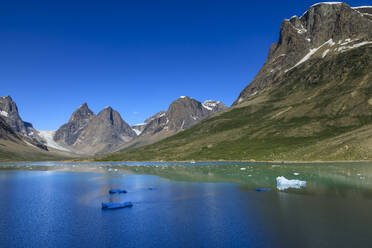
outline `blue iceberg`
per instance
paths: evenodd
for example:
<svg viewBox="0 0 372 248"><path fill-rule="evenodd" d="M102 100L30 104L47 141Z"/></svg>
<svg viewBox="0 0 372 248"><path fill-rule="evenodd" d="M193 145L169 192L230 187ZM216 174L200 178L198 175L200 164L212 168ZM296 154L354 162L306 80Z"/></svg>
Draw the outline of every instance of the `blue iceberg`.
<svg viewBox="0 0 372 248"><path fill-rule="evenodd" d="M115 203L111 202L102 202L102 209L113 209L124 208L131 207L133 206L132 202Z"/></svg>
<svg viewBox="0 0 372 248"><path fill-rule="evenodd" d="M255 189L257 190L255 191L260 192L264 192L271 191L271 189L269 188L259 188L261 187Z"/></svg>
<svg viewBox="0 0 372 248"><path fill-rule="evenodd" d="M127 193L127 191L126 190L116 189L110 189L109 191L109 195L110 194L120 193L118 194L122 193Z"/></svg>

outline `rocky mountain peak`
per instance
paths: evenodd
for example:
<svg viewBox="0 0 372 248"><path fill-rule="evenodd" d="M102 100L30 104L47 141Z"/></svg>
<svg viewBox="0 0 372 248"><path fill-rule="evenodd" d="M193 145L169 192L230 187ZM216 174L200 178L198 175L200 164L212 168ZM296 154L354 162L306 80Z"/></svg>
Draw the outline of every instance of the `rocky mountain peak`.
<svg viewBox="0 0 372 248"><path fill-rule="evenodd" d="M80 105L78 109L73 112L68 122L60 127L55 133L53 138L55 142L59 142L63 145L72 145L74 144L84 128L85 128L90 121L94 118L95 114L88 107L87 103L82 103L84 104Z"/></svg>
<svg viewBox="0 0 372 248"><path fill-rule="evenodd" d="M110 107L106 107L106 108L99 112L88 124L83 130L74 144L73 144L80 152L93 154L98 153L102 153L110 151L128 142L132 139L137 136L135 131L124 121L119 113Z"/></svg>
<svg viewBox="0 0 372 248"><path fill-rule="evenodd" d="M369 7L352 8L345 3L339 2L327 2L312 5L301 17L294 16L289 19L285 19L282 23L278 42L273 44L270 48L267 60L255 78L241 93L235 104L240 103L249 98L254 96L270 86L280 77L284 74L310 59L317 58L322 58L344 52L348 50L372 43L372 22L368 13Z"/></svg>
<svg viewBox="0 0 372 248"><path fill-rule="evenodd" d="M87 104L88 103L83 103L78 109L74 111L70 118L69 122L78 121L84 119L91 119L94 115L93 111L90 110Z"/></svg>
<svg viewBox="0 0 372 248"><path fill-rule="evenodd" d="M208 100L202 103L190 97L186 96L182 96L177 99L171 103L166 112L162 111L153 116L144 122L147 124L142 128L141 135L153 135L160 132L175 132L187 129L192 126L198 123L212 114L220 111L226 109L226 107L221 101Z"/></svg>
<svg viewBox="0 0 372 248"><path fill-rule="evenodd" d="M120 115L117 111L113 110L112 107L108 106L98 113L97 118L108 124L109 122L109 124L114 126L121 125L123 121Z"/></svg>
<svg viewBox="0 0 372 248"><path fill-rule="evenodd" d="M34 130L31 123L25 122L22 120L19 114L17 105L16 104L10 96L6 96L4 97L0 97L0 114L8 124L15 131L23 134L24 135L28 135L32 136L34 134Z"/></svg>
<svg viewBox="0 0 372 248"><path fill-rule="evenodd" d="M2 119L3 124L2 125L5 131L13 137L17 136L19 140L20 139L27 143L44 150L47 150L47 146L43 145L43 140L38 134L38 133L33 127L31 123L23 121L19 114L17 105L10 96L0 97L0 116ZM5 128L4 123L5 122L9 128Z"/></svg>

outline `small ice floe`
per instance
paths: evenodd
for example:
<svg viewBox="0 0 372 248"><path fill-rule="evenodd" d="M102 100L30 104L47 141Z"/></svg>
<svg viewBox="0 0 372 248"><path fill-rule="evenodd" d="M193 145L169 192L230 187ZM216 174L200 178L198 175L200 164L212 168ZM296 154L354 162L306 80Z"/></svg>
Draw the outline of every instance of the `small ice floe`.
<svg viewBox="0 0 372 248"><path fill-rule="evenodd" d="M282 176L276 178L277 182L277 189L280 190L284 190L290 188L294 188L298 189L302 187L306 187L306 181L296 180L297 179L291 180L289 180Z"/></svg>
<svg viewBox="0 0 372 248"><path fill-rule="evenodd" d="M112 171L111 167L110 169L109 167L108 171Z"/></svg>
<svg viewBox="0 0 372 248"><path fill-rule="evenodd" d="M119 171L117 170L119 169L114 169L115 172Z"/></svg>
<svg viewBox="0 0 372 248"><path fill-rule="evenodd" d="M118 189L110 189L109 192L109 194L113 194L117 193L121 194L122 193L127 193L127 191L126 190Z"/></svg>
<svg viewBox="0 0 372 248"><path fill-rule="evenodd" d="M102 202L102 209L114 209L123 208L132 207L133 205L133 203L131 202L114 203L112 202Z"/></svg>
<svg viewBox="0 0 372 248"><path fill-rule="evenodd" d="M272 165L272 168L280 167L280 165Z"/></svg>
<svg viewBox="0 0 372 248"><path fill-rule="evenodd" d="M255 189L257 190L255 191L260 192L264 192L271 191L271 189L269 188L262 188L260 187Z"/></svg>
<svg viewBox="0 0 372 248"><path fill-rule="evenodd" d="M245 168L240 168L241 171L245 171L247 169Z"/></svg>
<svg viewBox="0 0 372 248"><path fill-rule="evenodd" d="M253 175L249 174L248 177L251 177Z"/></svg>
<svg viewBox="0 0 372 248"><path fill-rule="evenodd" d="M357 176L361 176L360 172L359 174L358 172Z"/></svg>
<svg viewBox="0 0 372 248"><path fill-rule="evenodd" d="M298 176L300 174L296 172L292 174L296 175L294 176Z"/></svg>

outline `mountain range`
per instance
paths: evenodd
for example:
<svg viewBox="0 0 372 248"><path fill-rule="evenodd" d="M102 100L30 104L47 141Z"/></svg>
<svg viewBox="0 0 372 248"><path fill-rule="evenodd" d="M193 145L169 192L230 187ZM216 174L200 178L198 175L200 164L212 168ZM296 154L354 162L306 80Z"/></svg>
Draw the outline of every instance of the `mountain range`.
<svg viewBox="0 0 372 248"><path fill-rule="evenodd" d="M372 160L372 6L352 7L345 3L333 2L313 4L303 15L292 17L283 21L280 29L278 41L270 46L266 62L253 80L242 91L232 106L228 108L221 102L209 100L202 103L189 97L181 97L170 104L167 111L161 111L150 117L141 124L130 126L125 122L117 111L108 106L96 115L89 109L86 103L80 106L71 116L70 120L56 131L36 131L30 123L23 122L19 116L17 107L10 97L1 97L0 102L0 142L13 143L40 150L41 153L51 153L68 154L72 156L85 156L96 155L93 159L99 161L172 160ZM1 152L6 148L0 148Z"/></svg>
<svg viewBox="0 0 372 248"><path fill-rule="evenodd" d="M63 155L67 154L73 157L88 156L107 153L122 149L128 149L128 147L136 147L152 143L176 133L187 129L213 114L226 109L225 105L218 101L207 100L203 103L189 97L183 96L171 103L167 111L162 111L146 119L144 123L133 126L128 125L122 118L120 114L109 106L105 108L96 115L93 111L89 109L87 103L83 103L77 110L73 112L68 122L64 124L56 131L49 131L35 130L30 123L23 121L19 115L17 106L10 96L0 98L1 130L1 134L0 139L22 144L27 148L33 147L39 148L38 152L48 152L53 155Z"/></svg>

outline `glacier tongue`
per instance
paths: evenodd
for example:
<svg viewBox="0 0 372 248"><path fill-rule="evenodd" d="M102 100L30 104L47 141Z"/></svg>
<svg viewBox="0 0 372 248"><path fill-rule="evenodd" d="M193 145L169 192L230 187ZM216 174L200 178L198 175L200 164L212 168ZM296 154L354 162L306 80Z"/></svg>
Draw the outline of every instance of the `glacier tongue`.
<svg viewBox="0 0 372 248"><path fill-rule="evenodd" d="M49 147L51 147L58 150L70 152L71 151L61 146L55 142L53 138L55 131L48 131L38 130L40 136L46 141L46 145Z"/></svg>

